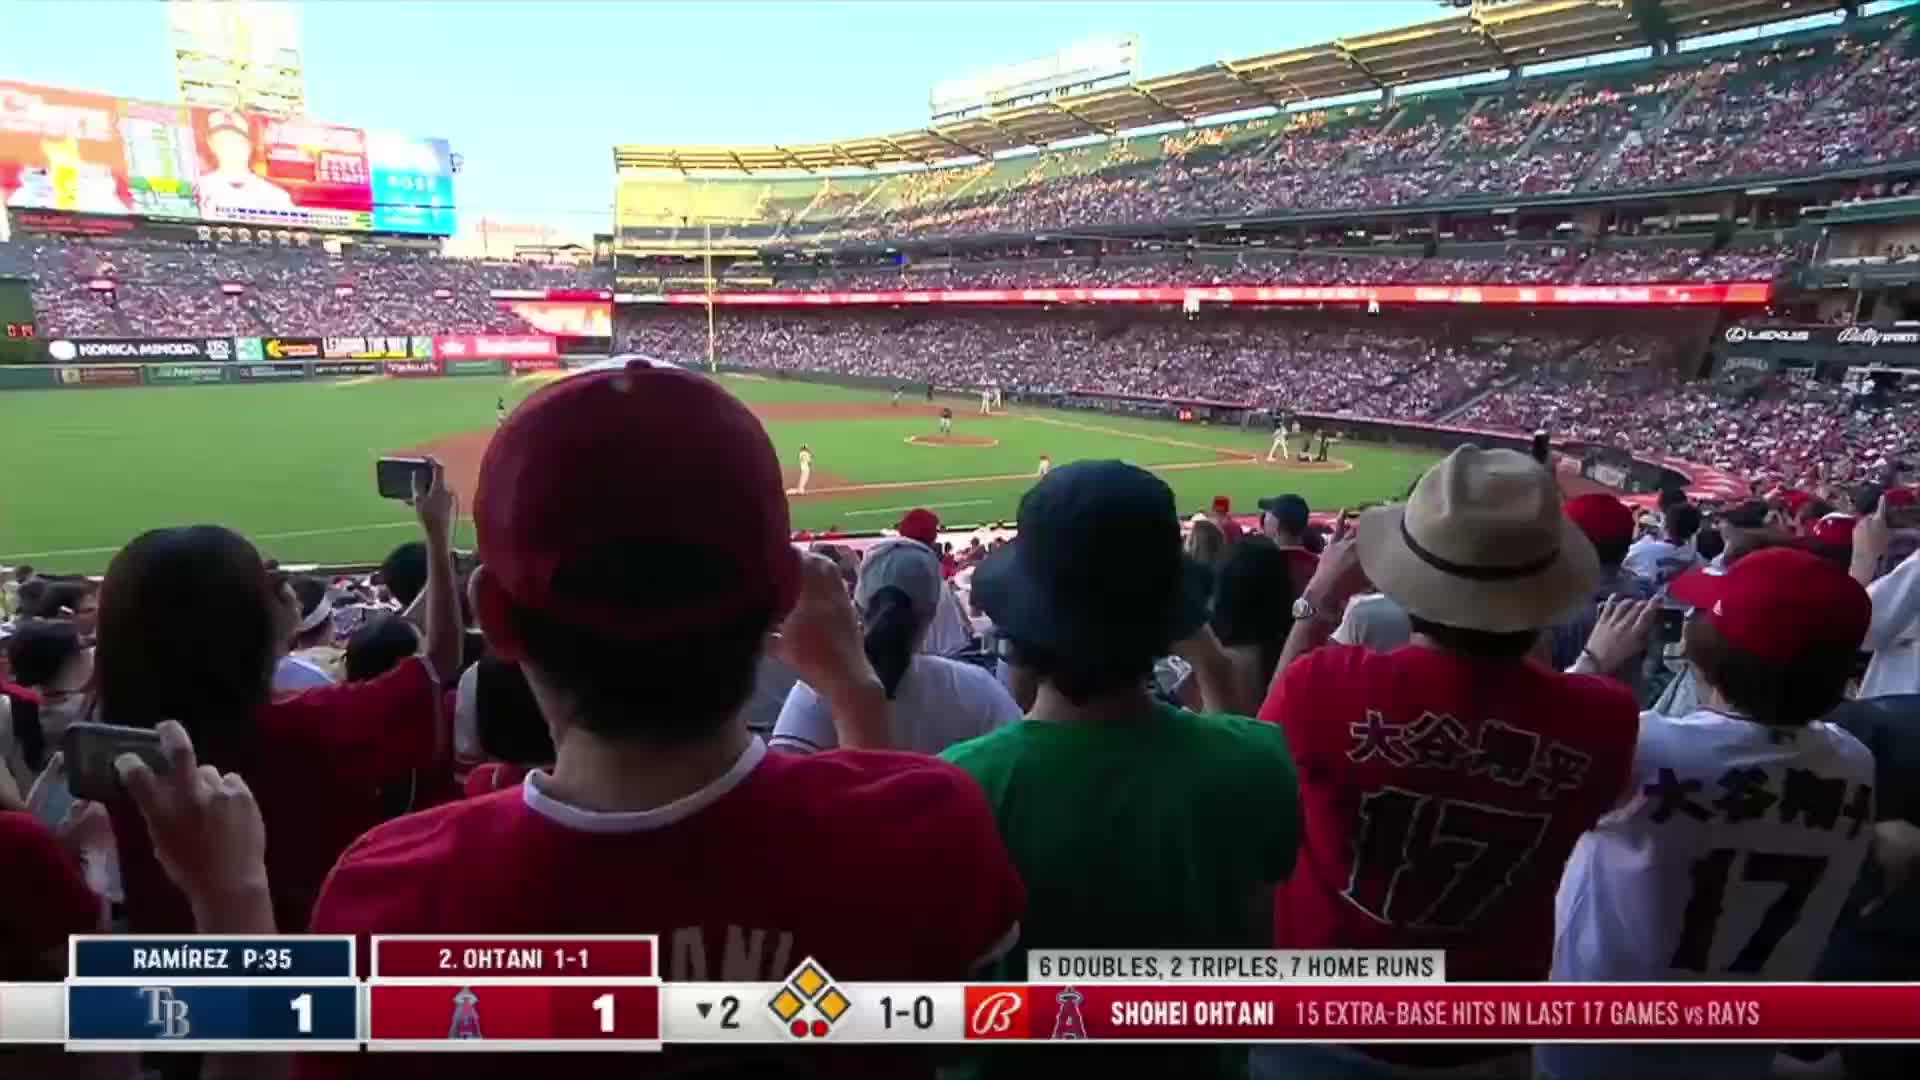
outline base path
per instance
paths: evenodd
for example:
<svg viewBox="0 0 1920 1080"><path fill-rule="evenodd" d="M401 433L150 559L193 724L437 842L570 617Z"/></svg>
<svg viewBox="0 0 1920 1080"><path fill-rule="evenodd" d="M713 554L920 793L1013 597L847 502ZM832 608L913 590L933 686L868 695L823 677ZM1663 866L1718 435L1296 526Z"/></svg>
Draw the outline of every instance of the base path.
<svg viewBox="0 0 1920 1080"><path fill-rule="evenodd" d="M1354 468L1350 462L1336 460L1322 463L1266 462L1255 453L1173 438L1051 417L1022 414L996 414L1035 423L1046 424L1190 449L1207 456L1207 460L1152 466L1148 471L1167 472L1235 466L1250 466L1284 472L1341 472ZM811 472L808 491L801 495L792 491L799 473L790 463L783 463L783 480L791 499L844 496L883 491L907 492L964 485L1038 479L1030 472L908 481L861 483L842 475L818 469ZM755 414L765 421L848 420L924 416L937 419L940 406L903 402L897 406L884 403L771 403L752 406ZM476 488L480 461L494 431L487 429L453 434L413 447L386 452L398 456L433 455L445 465L457 493L470 500ZM905 441L917 446L961 449L997 446L998 439L960 434L944 436L930 434L909 436Z"/></svg>

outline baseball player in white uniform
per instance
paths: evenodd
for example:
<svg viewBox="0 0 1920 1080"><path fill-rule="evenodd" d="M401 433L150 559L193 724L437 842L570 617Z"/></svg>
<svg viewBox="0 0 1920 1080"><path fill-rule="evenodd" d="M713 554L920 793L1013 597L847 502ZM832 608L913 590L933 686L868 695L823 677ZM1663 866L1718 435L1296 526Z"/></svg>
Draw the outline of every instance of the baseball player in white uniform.
<svg viewBox="0 0 1920 1080"><path fill-rule="evenodd" d="M809 447L803 443L798 453L798 478L794 494L805 494L811 475L813 456Z"/></svg>
<svg viewBox="0 0 1920 1080"><path fill-rule="evenodd" d="M990 414L992 408L993 392L991 388L987 387L983 387L980 392L980 406L979 413L982 415Z"/></svg>
<svg viewBox="0 0 1920 1080"><path fill-rule="evenodd" d="M1682 575L1669 586L1669 596L1695 609L1682 635L1709 704L1678 718L1647 712L1641 718L1631 784L1618 805L1581 838L1565 866L1557 897L1553 980L1581 982L1809 981L1870 850L1875 822L1873 753L1846 730L1818 719L1842 699L1853 660L1872 619L1871 601L1844 571L1807 552L1776 547L1747 555L1719 574L1703 568ZM1683 1076L1700 1080L1768 1075L1774 1046L1542 1045L1536 1049L1537 1076L1558 1080Z"/></svg>
<svg viewBox="0 0 1920 1080"><path fill-rule="evenodd" d="M1040 456L1035 476L1043 479L1050 472L1052 465L1050 456L1044 454Z"/></svg>
<svg viewBox="0 0 1920 1080"><path fill-rule="evenodd" d="M1287 430L1283 425L1275 428L1266 461L1270 463L1276 462L1276 455L1284 458L1286 448Z"/></svg>

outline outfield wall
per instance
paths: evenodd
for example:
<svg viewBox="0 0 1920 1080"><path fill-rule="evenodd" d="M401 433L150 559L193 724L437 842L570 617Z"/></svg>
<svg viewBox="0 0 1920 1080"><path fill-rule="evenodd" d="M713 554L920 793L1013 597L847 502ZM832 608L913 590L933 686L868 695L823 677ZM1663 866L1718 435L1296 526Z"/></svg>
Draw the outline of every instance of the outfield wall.
<svg viewBox="0 0 1920 1080"><path fill-rule="evenodd" d="M385 377L428 378L448 376L516 375L560 370L565 362L556 358L528 358L522 359L431 357L387 360L287 360L252 362L182 362L0 365L0 391L10 390L277 383L292 381Z"/></svg>

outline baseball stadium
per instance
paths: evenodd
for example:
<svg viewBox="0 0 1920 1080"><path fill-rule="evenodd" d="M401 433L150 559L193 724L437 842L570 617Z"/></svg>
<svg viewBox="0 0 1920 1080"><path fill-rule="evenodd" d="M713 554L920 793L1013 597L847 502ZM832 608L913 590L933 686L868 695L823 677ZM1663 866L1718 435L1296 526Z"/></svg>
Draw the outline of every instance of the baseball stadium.
<svg viewBox="0 0 1920 1080"><path fill-rule="evenodd" d="M0 19L0 1076L53 1080L519 1080L548 1051L568 1080L1028 1079L1882 1080L1920 1064L1920 0L959 0L381 0L3 0Z"/></svg>

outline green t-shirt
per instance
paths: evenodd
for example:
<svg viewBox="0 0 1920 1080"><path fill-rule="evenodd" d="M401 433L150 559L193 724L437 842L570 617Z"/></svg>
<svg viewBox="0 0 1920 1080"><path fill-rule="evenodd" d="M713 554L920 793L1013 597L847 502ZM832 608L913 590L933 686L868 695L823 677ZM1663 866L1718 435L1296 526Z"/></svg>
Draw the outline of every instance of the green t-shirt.
<svg viewBox="0 0 1920 1080"><path fill-rule="evenodd" d="M1280 727L1233 715L1197 714L1163 705L1140 722L1068 724L1028 720L948 748L941 756L972 775L982 786L1029 896L1019 946L990 977L1025 982L1028 948L1084 949L1271 948L1271 887L1292 871L1300 835L1301 814L1295 769ZM1190 1059L1186 1075L1231 1075L1245 1071L1245 1053L1239 1052L1236 1067L1210 1068ZM1198 1056L1233 1061L1235 1056L1204 1052Z"/></svg>
<svg viewBox="0 0 1920 1080"><path fill-rule="evenodd" d="M1256 900L1291 871L1298 843L1301 813L1295 769L1280 728L1241 716L1193 713L1163 705L1139 722L1068 724L1028 720L950 747L941 755L980 782L1029 895L1020 948L1153 949L1186 947L1271 948L1272 922L1255 918ZM1023 955L1005 977L1025 979Z"/></svg>

